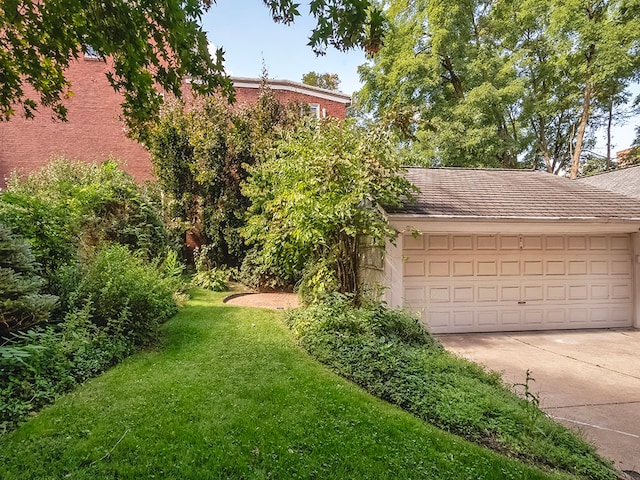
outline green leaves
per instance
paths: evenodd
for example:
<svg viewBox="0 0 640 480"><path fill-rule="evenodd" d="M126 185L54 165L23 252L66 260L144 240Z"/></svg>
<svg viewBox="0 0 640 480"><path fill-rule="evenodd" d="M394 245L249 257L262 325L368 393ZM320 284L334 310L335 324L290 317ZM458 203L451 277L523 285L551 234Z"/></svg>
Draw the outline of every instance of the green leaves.
<svg viewBox="0 0 640 480"><path fill-rule="evenodd" d="M639 74L640 19L630 14L630 3L618 0L602 1L465 0L460 2L391 0L386 11L391 25L379 54L359 70L365 85L356 97L360 108L389 124L397 135L407 163L425 165L482 167L513 167L524 165L557 173L568 170L572 156L579 159L581 147L593 143L594 133L609 112L619 111L628 97L627 86Z"/></svg>
<svg viewBox="0 0 640 480"><path fill-rule="evenodd" d="M268 152L267 159L253 169L244 190L251 202L248 212L248 223L243 231L248 243L258 245L262 263L285 277L308 268L308 278L318 285L333 281L328 278L322 280L317 276L324 271L329 276L335 274L339 291L355 291L358 286L357 265L360 238L367 235L375 245L381 245L395 234L376 207L378 203L397 203L410 193L411 187L401 175L400 165L391 153L389 138L384 132L375 129L363 130L351 122L331 121L301 123L294 131L290 132ZM322 268L310 267L315 263L322 263Z"/></svg>

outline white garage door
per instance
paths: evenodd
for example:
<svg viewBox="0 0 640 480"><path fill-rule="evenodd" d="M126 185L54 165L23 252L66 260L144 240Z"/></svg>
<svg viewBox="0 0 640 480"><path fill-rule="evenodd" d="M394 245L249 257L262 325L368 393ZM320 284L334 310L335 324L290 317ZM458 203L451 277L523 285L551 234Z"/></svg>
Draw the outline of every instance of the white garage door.
<svg viewBox="0 0 640 480"><path fill-rule="evenodd" d="M632 294L633 290L631 241L629 235L459 235L426 234L416 237L406 235L403 239L404 272L403 291L405 305L422 313L423 319L434 333L509 331L585 328L622 327L632 326Z"/></svg>

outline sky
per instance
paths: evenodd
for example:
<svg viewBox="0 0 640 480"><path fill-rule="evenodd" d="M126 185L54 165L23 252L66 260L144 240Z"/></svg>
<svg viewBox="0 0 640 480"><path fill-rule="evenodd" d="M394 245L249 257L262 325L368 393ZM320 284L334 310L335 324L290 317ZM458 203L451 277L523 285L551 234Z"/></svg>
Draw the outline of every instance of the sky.
<svg viewBox="0 0 640 480"><path fill-rule="evenodd" d="M337 73L341 81L338 90L351 95L362 87L357 70L358 66L367 62L363 50L352 50L348 52L341 52L329 47L326 56L317 56L307 44L309 36L315 24L314 20L308 13L307 2L301 2L300 10L301 16L297 17L294 24L287 26L273 22L269 11L261 0L217 0L203 17L203 26L211 43L225 51L225 66L228 73L233 76L259 78L262 73L263 62L266 67L269 78L291 80L301 82L303 75L311 71L319 73ZM640 124L640 115L623 124L613 127L612 152L629 147L635 138L635 126ZM599 132L597 145L593 152L602 155L606 154L605 132ZM640 86L634 85L632 89L634 98L640 95Z"/></svg>
<svg viewBox="0 0 640 480"><path fill-rule="evenodd" d="M272 20L270 12L261 0L218 0L203 17L203 26L207 34L209 41L225 51L225 64L227 71L234 76L257 78L261 76L263 61L267 68L269 78L284 79L301 82L303 74L313 71L320 73L337 73L341 81L338 89L350 95L361 88L356 67L366 62L363 50L352 50L346 53L329 48L325 56L317 56L307 44L315 23L304 4L299 8L301 16L296 18L295 23L288 26L276 23Z"/></svg>

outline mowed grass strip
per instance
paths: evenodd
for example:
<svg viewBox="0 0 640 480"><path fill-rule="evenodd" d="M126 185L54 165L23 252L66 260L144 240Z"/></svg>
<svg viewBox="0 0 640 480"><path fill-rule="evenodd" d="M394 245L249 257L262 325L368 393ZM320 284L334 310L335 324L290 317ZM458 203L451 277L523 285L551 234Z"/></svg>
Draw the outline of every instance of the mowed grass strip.
<svg viewBox="0 0 640 480"><path fill-rule="evenodd" d="M164 345L157 350L138 354L55 403L15 431L0 438L0 479L100 479L104 478L243 479L347 478L352 479L497 479L558 478L482 448L433 427L372 396L327 370L297 347L279 312L227 306L220 302L225 295L196 290L186 308L166 324Z"/></svg>

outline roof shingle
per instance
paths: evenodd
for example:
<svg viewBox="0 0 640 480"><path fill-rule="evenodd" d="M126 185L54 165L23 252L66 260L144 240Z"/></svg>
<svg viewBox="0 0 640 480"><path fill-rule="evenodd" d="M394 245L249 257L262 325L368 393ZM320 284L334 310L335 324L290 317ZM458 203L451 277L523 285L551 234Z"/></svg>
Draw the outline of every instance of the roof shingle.
<svg viewBox="0 0 640 480"><path fill-rule="evenodd" d="M403 208L384 208L390 214L409 214L440 218L533 219L619 221L640 219L640 201L583 183L574 181L544 172L527 170L492 170L444 168L429 169L421 168L408 168L406 177L420 189L414 200L405 204Z"/></svg>
<svg viewBox="0 0 640 480"><path fill-rule="evenodd" d="M640 199L640 166L634 166L625 168L578 179L579 182L608 190L624 195Z"/></svg>

